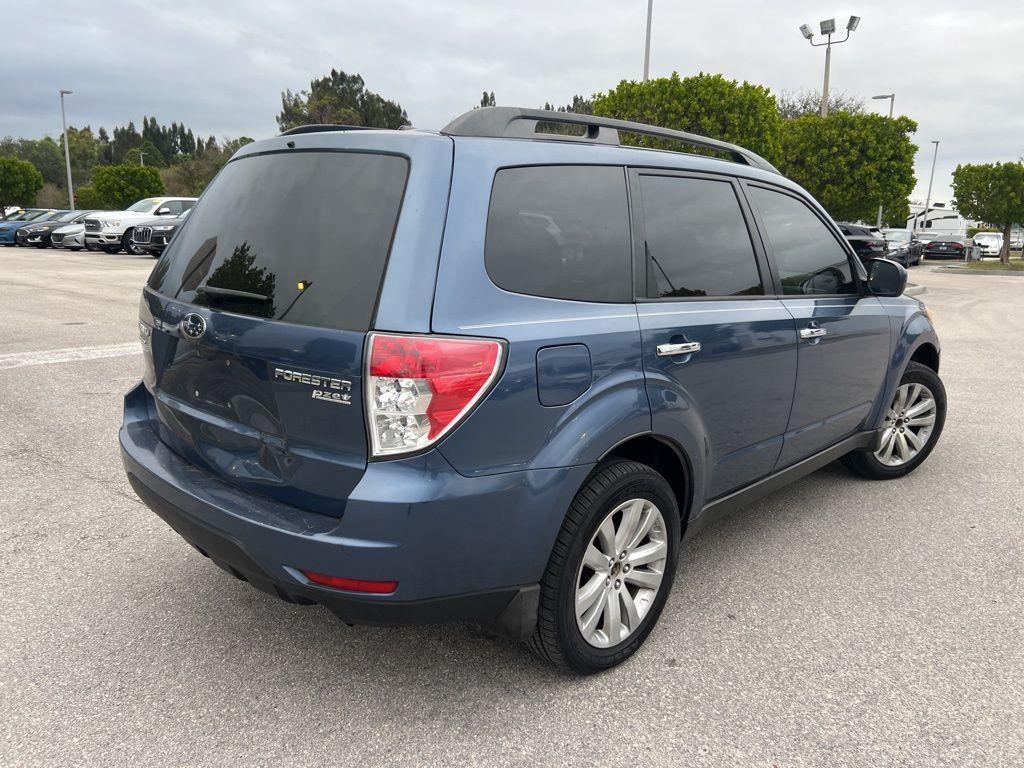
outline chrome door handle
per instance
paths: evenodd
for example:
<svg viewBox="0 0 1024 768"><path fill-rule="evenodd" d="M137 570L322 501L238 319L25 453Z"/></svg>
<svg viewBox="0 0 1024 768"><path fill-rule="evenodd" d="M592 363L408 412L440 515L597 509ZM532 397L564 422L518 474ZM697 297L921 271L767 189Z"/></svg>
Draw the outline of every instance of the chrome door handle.
<svg viewBox="0 0 1024 768"><path fill-rule="evenodd" d="M675 356L695 353L701 351L701 344L698 342L683 342L685 343L667 344L662 344L657 346L657 356Z"/></svg>
<svg viewBox="0 0 1024 768"><path fill-rule="evenodd" d="M800 337L803 339L810 339L822 337L827 334L827 329L812 327L810 328L805 328L800 330Z"/></svg>

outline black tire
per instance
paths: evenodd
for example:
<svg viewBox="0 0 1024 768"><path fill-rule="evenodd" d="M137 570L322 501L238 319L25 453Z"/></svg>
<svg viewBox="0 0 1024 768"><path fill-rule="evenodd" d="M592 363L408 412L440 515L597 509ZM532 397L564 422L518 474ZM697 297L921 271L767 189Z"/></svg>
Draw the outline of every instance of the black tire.
<svg viewBox="0 0 1024 768"><path fill-rule="evenodd" d="M65 248L70 251L75 252L82 250L82 248L77 246L73 246L69 247Z"/></svg>
<svg viewBox="0 0 1024 768"><path fill-rule="evenodd" d="M573 500L553 548L540 588L537 627L532 637L525 642L535 654L557 666L581 674L591 674L611 668L623 662L642 645L659 618L674 581L680 541L680 514L674 493L664 478L652 468L636 462L616 459L598 466ZM661 583L654 600L638 629L617 645L606 648L595 648L585 640L577 624L575 609L577 578L584 554L599 526L615 507L633 498L647 499L657 506L664 520L668 550Z"/></svg>
<svg viewBox="0 0 1024 768"><path fill-rule="evenodd" d="M937 373L927 366L910 361L899 385L911 383L923 384L931 391L936 405L935 421L925 446L910 461L895 467L884 464L875 455L871 448L857 450L843 457L842 461L851 470L869 479L886 480L904 477L923 463L930 454L941 435L945 420L947 403L944 387Z"/></svg>
<svg viewBox="0 0 1024 768"><path fill-rule="evenodd" d="M118 253L122 250L120 246L102 246L101 248L105 253L113 255Z"/></svg>
<svg viewBox="0 0 1024 768"><path fill-rule="evenodd" d="M127 253L131 255L146 255L145 250L133 243L132 238L134 232L134 228L128 228L122 236L122 249Z"/></svg>

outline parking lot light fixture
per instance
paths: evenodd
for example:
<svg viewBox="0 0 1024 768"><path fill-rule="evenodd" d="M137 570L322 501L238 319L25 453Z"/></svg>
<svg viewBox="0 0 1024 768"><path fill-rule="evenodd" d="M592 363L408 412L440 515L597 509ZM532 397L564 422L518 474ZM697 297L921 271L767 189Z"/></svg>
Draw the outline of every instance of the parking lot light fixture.
<svg viewBox="0 0 1024 768"><path fill-rule="evenodd" d="M66 117L64 103L64 99L65 95L71 95L73 91L60 88L59 93L60 100L63 130L64 148L66 167L69 208L73 212L75 209L74 194L71 174L69 148Z"/></svg>
<svg viewBox="0 0 1024 768"><path fill-rule="evenodd" d="M881 100L888 99L890 102L889 113L888 117L892 120L893 114L895 94L884 94L880 95L876 95L871 98L874 100ZM883 211L883 207L881 204L879 208L876 227L881 228L882 224ZM851 17L851 21L856 18L860 19L857 17Z"/></svg>
<svg viewBox="0 0 1024 768"><path fill-rule="evenodd" d="M927 228L933 182L937 158L937 153L939 144L939 140L932 140L932 144L934 145L933 160L929 182L924 213L924 222Z"/></svg>
<svg viewBox="0 0 1024 768"><path fill-rule="evenodd" d="M831 54L831 48L833 44L840 44L848 40L851 33L857 29L862 17L851 15L847 24L845 37L840 40L832 40L832 36L836 31L835 18L819 21L820 34L827 38L824 42L815 43L813 39L814 35L809 25L805 24L801 25L799 29L804 38L814 47L826 47L825 66L820 113L821 117L826 117L828 113L829 81Z"/></svg>

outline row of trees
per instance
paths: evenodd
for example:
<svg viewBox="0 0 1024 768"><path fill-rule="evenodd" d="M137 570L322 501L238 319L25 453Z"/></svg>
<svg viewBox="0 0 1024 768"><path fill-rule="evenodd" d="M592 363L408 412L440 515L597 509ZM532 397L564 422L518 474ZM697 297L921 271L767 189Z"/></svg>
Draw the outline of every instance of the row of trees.
<svg viewBox="0 0 1024 768"><path fill-rule="evenodd" d="M214 136L198 137L184 124L161 125L155 117L145 116L139 131L133 122L114 128L110 134L102 126L95 134L90 126L68 129L68 148L78 207L114 208L120 196L111 197L96 190L110 190L106 183L97 184L96 176L102 169L144 165L155 170L158 183L150 184L151 194L198 195L237 148L253 140L247 137L218 141ZM0 158L16 159L30 164L42 181L35 186L36 177L21 170L10 177L9 184L0 177L0 188L5 196L22 204L37 204L48 207L60 207L68 204L62 133L55 139L48 136L38 139L6 137L0 140ZM120 170L104 175L104 179L124 178L133 172ZM16 189L20 192L15 198L8 197ZM153 175L147 172L139 178L149 178ZM7 163L4 168L18 167Z"/></svg>
<svg viewBox="0 0 1024 768"><path fill-rule="evenodd" d="M842 94L832 95L828 117L818 116L819 98L815 92L783 93L777 96L764 86L704 73L682 78L675 72L669 77L640 82L622 80L616 87L588 98L578 94L566 105L543 104L548 110L598 115L664 126L732 142L757 152L811 192L837 220L871 220L882 205L888 224L903 225L909 213L907 200L914 187L913 161L917 148L911 139L918 125L907 117L890 118L865 112L862 100ZM212 136L202 139L182 123L162 124L147 115L139 132L133 123L94 134L89 127L68 130L71 162L79 207L117 207L139 197L158 194L198 195L237 149L252 140L247 137L219 142ZM282 131L304 124L329 123L396 129L411 124L402 105L367 89L362 76L334 69L327 75L311 80L308 90L282 92L277 124ZM38 191L40 203L57 206L65 202L62 139L8 139L0 140L0 160L24 160L26 165L0 164L0 199L31 202ZM1016 174L1022 173L1020 162L990 166L960 166L953 178L957 205L963 215L996 224L1008 234L1010 223L1024 219L1020 209L1024 188ZM638 145L694 151L689 147L645 136L623 136L621 140ZM495 93L483 91L478 107L495 106ZM555 124L546 129L571 134L574 128Z"/></svg>

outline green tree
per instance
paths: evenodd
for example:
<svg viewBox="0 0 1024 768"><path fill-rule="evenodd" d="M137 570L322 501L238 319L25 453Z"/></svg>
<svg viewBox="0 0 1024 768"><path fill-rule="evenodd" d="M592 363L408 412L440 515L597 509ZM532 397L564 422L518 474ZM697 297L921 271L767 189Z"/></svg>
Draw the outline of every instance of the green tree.
<svg viewBox="0 0 1024 768"><path fill-rule="evenodd" d="M103 201L103 205L113 210L123 210L140 199L164 194L165 188L158 169L150 166L123 165L101 166L96 169L91 185L99 199Z"/></svg>
<svg viewBox="0 0 1024 768"><path fill-rule="evenodd" d="M167 163L164 156L158 148L150 140L145 140L139 147L130 149L125 153L122 159L122 164L136 164L156 167L161 168L166 167Z"/></svg>
<svg viewBox="0 0 1024 768"><path fill-rule="evenodd" d="M61 187L66 186L63 153L62 149L53 138L48 136L38 140L25 138L15 139L8 137L0 143L0 154L17 158L29 162L42 174L44 181L56 184Z"/></svg>
<svg viewBox="0 0 1024 768"><path fill-rule="evenodd" d="M309 89L294 93L289 90L282 91L282 108L276 119L281 131L307 124L343 124L396 129L410 124L406 112L400 105L366 89L364 81L360 75L332 69L329 75L311 81Z"/></svg>
<svg viewBox="0 0 1024 768"><path fill-rule="evenodd" d="M820 115L821 92L811 90L802 90L800 91L783 91L777 98L778 109L782 119L790 119L806 115ZM841 92L830 92L829 99L829 113L842 111L854 114L860 114L864 112L864 101L859 97Z"/></svg>
<svg viewBox="0 0 1024 768"><path fill-rule="evenodd" d="M37 194L44 184L43 176L30 162L9 156L0 156L0 210L12 205L31 206L35 204Z"/></svg>
<svg viewBox="0 0 1024 768"><path fill-rule="evenodd" d="M702 73L682 79L674 71L670 77L650 80L646 82L624 81L607 93L597 94L593 101L593 114L672 128L738 144L756 152L773 163L781 154L781 122L774 97L768 89L762 86L726 79L723 75ZM636 145L675 149L680 146L680 142L668 142L650 137L622 136L622 142Z"/></svg>
<svg viewBox="0 0 1024 768"><path fill-rule="evenodd" d="M100 210L112 207L97 192L91 184L76 187L74 191L75 199L75 208L84 210Z"/></svg>
<svg viewBox="0 0 1024 768"><path fill-rule="evenodd" d="M1000 254L1001 263L1008 263L1012 228L1015 223L1024 223L1024 163L1017 162L987 164L959 164L953 174L954 207L965 217L983 221L1002 230L1003 234L1003 245Z"/></svg>
<svg viewBox="0 0 1024 768"><path fill-rule="evenodd" d="M909 212L907 200L915 185L913 162L917 147L910 139L918 124L906 117L889 118L876 114L854 114L836 111L823 118L817 115L807 115L784 121L782 133L782 156L778 164L781 172L809 190L836 220L873 220L880 205L884 208L887 223L905 222Z"/></svg>
<svg viewBox="0 0 1024 768"><path fill-rule="evenodd" d="M496 106L496 100L493 90L489 93L483 90L480 102L475 108L484 107L491 107Z"/></svg>

